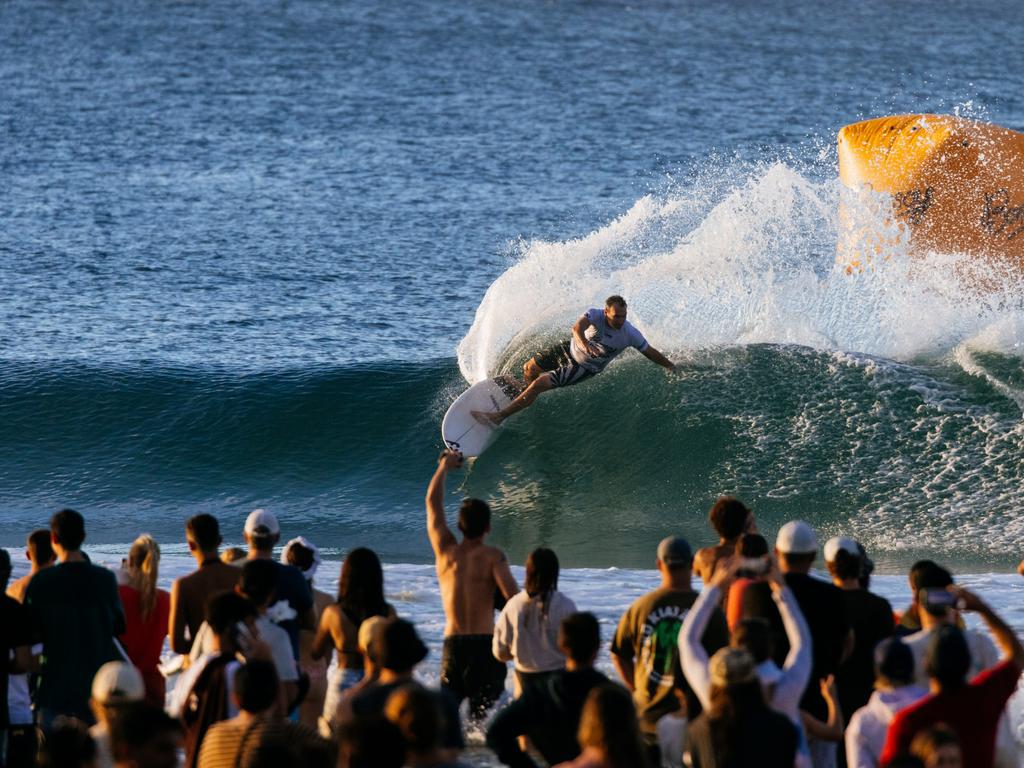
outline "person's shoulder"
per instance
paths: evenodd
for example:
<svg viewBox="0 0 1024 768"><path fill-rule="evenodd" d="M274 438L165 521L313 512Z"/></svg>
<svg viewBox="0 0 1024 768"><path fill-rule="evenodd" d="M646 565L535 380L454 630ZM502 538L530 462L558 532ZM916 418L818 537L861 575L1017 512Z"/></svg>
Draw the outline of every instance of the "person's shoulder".
<svg viewBox="0 0 1024 768"><path fill-rule="evenodd" d="M204 738L204 745L208 739L215 741L218 740L230 740L241 735L244 730L244 726L232 720L222 720L211 725L207 734Z"/></svg>
<svg viewBox="0 0 1024 768"><path fill-rule="evenodd" d="M891 618L893 614L892 604L884 597L868 590L859 590L865 594L865 601L871 606L872 610L876 611L880 614L883 612Z"/></svg>
<svg viewBox="0 0 1024 768"><path fill-rule="evenodd" d="M12 626L24 621L27 609L21 602L4 593L0 595L0 614L3 618L3 625Z"/></svg>
<svg viewBox="0 0 1024 768"><path fill-rule="evenodd" d="M623 329L627 335L639 340L645 340L645 338L641 331L630 321L626 319Z"/></svg>
<svg viewBox="0 0 1024 768"><path fill-rule="evenodd" d="M694 555L694 563L699 566L706 564L715 558L717 553L717 546L707 546L698 549Z"/></svg>
<svg viewBox="0 0 1024 768"><path fill-rule="evenodd" d="M1007 658L983 670L970 681L970 685L975 688L982 688L993 684L993 681L998 681L1004 678L1011 678L1015 681L1020 677L1021 673L1017 666L1012 658Z"/></svg>
<svg viewBox="0 0 1024 768"><path fill-rule="evenodd" d="M486 557L492 558L498 562L509 559L503 549L495 545L487 544L483 544L479 549L480 554Z"/></svg>
<svg viewBox="0 0 1024 768"><path fill-rule="evenodd" d="M60 564L55 564L36 573L29 581L25 591L25 599L35 601L46 598L51 591L59 592L68 570L60 571L67 566Z"/></svg>
<svg viewBox="0 0 1024 768"><path fill-rule="evenodd" d="M212 724L204 737L200 748L198 765L202 768L214 768L218 766L225 766L234 765L238 746L245 732L245 727L231 720L225 720Z"/></svg>
<svg viewBox="0 0 1024 768"><path fill-rule="evenodd" d="M505 606L502 610L503 612L521 609L525 603L529 601L530 598L525 589L521 589L517 592L505 602Z"/></svg>
<svg viewBox="0 0 1024 768"><path fill-rule="evenodd" d="M104 582L108 585L112 584L116 587L119 587L117 576L110 568L90 562L78 563L73 564L80 567L92 579L99 582ZM70 574L73 579L75 574Z"/></svg>
<svg viewBox="0 0 1024 768"><path fill-rule="evenodd" d="M279 576L279 578L285 578L292 581L297 579L305 581L302 572L295 566L290 564L282 563L276 560L272 560Z"/></svg>
<svg viewBox="0 0 1024 768"><path fill-rule="evenodd" d="M890 730L910 727L915 730L920 721L928 719L931 715L931 711L944 703L933 692L928 694L909 704L894 715L890 725Z"/></svg>
<svg viewBox="0 0 1024 768"><path fill-rule="evenodd" d="M574 600L564 593L557 589L553 591L552 600L552 605L561 611L576 612L576 605Z"/></svg>

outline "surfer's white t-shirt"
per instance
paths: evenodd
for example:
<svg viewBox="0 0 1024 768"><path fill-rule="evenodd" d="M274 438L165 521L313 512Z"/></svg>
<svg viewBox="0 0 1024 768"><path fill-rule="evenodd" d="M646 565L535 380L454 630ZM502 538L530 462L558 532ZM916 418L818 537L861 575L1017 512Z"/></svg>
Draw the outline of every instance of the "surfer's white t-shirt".
<svg viewBox="0 0 1024 768"><path fill-rule="evenodd" d="M595 356L579 347L574 336L571 345L571 354L575 361L583 368L594 373L599 373L618 355L626 348L633 347L642 352L650 346L643 335L627 320L620 329L613 329L607 324L604 312L601 308L590 308L584 315L591 325L585 332L586 339L601 349L601 355Z"/></svg>

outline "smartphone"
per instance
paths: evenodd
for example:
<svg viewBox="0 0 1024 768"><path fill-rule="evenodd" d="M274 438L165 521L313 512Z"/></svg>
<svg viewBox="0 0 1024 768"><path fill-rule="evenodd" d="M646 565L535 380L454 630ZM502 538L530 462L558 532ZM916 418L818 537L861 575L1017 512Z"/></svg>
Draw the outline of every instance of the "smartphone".
<svg viewBox="0 0 1024 768"><path fill-rule="evenodd" d="M741 557L739 563L737 570L737 576L749 578L757 578L766 574L769 569L769 563L767 557Z"/></svg>
<svg viewBox="0 0 1024 768"><path fill-rule="evenodd" d="M944 614L950 609L955 608L957 604L957 599L955 595L948 590L939 588L927 588L920 591L919 600L923 608L933 615L940 616Z"/></svg>
<svg viewBox="0 0 1024 768"><path fill-rule="evenodd" d="M762 575L767 573L769 564L767 558L763 557L746 557L741 559L740 567L746 570L751 571L758 575Z"/></svg>

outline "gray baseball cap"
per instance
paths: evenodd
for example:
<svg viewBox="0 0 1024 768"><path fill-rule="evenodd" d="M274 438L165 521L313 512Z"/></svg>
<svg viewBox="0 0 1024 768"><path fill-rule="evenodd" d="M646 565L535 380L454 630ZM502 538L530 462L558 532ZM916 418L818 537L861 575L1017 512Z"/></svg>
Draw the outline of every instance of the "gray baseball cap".
<svg viewBox="0 0 1024 768"><path fill-rule="evenodd" d="M667 566L687 565L692 562L692 551L688 542L681 537L673 535L665 538L660 542L657 551L657 558Z"/></svg>

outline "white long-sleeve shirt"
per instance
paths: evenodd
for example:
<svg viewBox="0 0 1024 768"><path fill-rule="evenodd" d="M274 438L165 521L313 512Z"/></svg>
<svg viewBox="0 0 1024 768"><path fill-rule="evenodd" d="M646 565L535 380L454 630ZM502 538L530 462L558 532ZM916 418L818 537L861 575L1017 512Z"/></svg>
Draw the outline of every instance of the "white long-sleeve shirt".
<svg viewBox="0 0 1024 768"><path fill-rule="evenodd" d="M546 618L542 614L541 598L531 599L525 590L513 596L505 605L496 623L492 643L492 651L496 659L504 661L511 657L514 661L515 669L521 672L539 672L552 671L564 668L566 659L558 647L558 634L562 620L576 611L576 606L570 598L555 589L551 594Z"/></svg>
<svg viewBox="0 0 1024 768"><path fill-rule="evenodd" d="M772 592L791 647L781 671L772 661L764 662L756 668L771 707L789 718L803 733L799 705L812 671L812 651L810 631L793 594L788 587L783 587L780 592ZM709 708L711 687L708 656L701 643L700 639L715 608L720 604L721 592L717 587L709 586L704 589L683 622L678 639L681 663L685 677L704 708Z"/></svg>
<svg viewBox="0 0 1024 768"><path fill-rule="evenodd" d="M928 689L915 685L909 685L889 691L875 691L865 706L857 710L850 718L845 734L845 748L848 768L878 768L889 725L898 712L928 694Z"/></svg>

